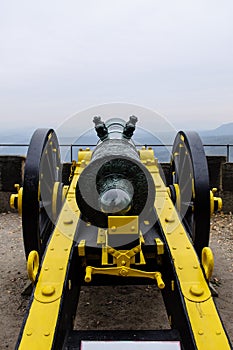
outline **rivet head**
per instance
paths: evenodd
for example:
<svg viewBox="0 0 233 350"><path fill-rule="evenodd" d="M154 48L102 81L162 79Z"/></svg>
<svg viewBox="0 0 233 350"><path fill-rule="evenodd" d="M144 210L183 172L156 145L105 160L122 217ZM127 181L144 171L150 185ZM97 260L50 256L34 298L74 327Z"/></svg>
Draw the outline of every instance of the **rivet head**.
<svg viewBox="0 0 233 350"><path fill-rule="evenodd" d="M199 330L198 333L199 335L203 335L204 334L203 330Z"/></svg>
<svg viewBox="0 0 233 350"><path fill-rule="evenodd" d="M150 223L148 220L145 220L144 223L147 227Z"/></svg>
<svg viewBox="0 0 233 350"><path fill-rule="evenodd" d="M131 226L131 231L134 232L135 230L135 226Z"/></svg>
<svg viewBox="0 0 233 350"><path fill-rule="evenodd" d="M69 280L68 283L68 289L71 290L72 286L71 280Z"/></svg>
<svg viewBox="0 0 233 350"><path fill-rule="evenodd" d="M51 296L55 293L55 289L54 286L48 285L49 286L44 286L42 289L42 294L45 296Z"/></svg>
<svg viewBox="0 0 233 350"><path fill-rule="evenodd" d="M49 330L48 332L47 330L45 333L44 331L44 336L49 336L50 334Z"/></svg>
<svg viewBox="0 0 233 350"><path fill-rule="evenodd" d="M184 268L182 266L178 266L178 269L181 270Z"/></svg>
<svg viewBox="0 0 233 350"><path fill-rule="evenodd" d="M175 221L175 219L171 217L166 217L165 220L165 222L170 223L176 222Z"/></svg>
<svg viewBox="0 0 233 350"><path fill-rule="evenodd" d="M138 248L136 248L132 251L134 251L134 253L138 253L139 252Z"/></svg>
<svg viewBox="0 0 233 350"><path fill-rule="evenodd" d="M193 266L194 269L198 269L198 266L196 265Z"/></svg>
<svg viewBox="0 0 233 350"><path fill-rule="evenodd" d="M32 334L32 330L30 329L26 331L26 335L29 336L33 335Z"/></svg>
<svg viewBox="0 0 233 350"><path fill-rule="evenodd" d="M216 333L216 335L221 335L221 331L219 330L217 330Z"/></svg>
<svg viewBox="0 0 233 350"><path fill-rule="evenodd" d="M123 259L121 263L122 266L126 265L126 263Z"/></svg>
<svg viewBox="0 0 233 350"><path fill-rule="evenodd" d="M201 296L204 292L204 291L201 287L197 285L194 285L190 287L190 293L194 295L195 296Z"/></svg>
<svg viewBox="0 0 233 350"><path fill-rule="evenodd" d="M69 225L73 223L73 220L71 219L67 220L65 220L62 222L66 225Z"/></svg>
<svg viewBox="0 0 233 350"><path fill-rule="evenodd" d="M60 265L59 270L63 270L63 266L61 266Z"/></svg>
<svg viewBox="0 0 233 350"><path fill-rule="evenodd" d="M50 269L47 267L45 267L44 270L47 271Z"/></svg>
<svg viewBox="0 0 233 350"><path fill-rule="evenodd" d="M117 229L116 226L112 226L111 229L114 233Z"/></svg>

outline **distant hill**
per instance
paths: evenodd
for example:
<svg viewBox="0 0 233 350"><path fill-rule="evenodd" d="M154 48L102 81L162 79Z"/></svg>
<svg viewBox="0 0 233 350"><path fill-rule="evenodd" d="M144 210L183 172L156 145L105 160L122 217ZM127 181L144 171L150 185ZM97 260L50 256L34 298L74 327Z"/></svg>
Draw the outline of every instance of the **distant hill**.
<svg viewBox="0 0 233 350"><path fill-rule="evenodd" d="M0 143L29 143L32 135L35 129L31 127L25 127L27 128L15 129L9 129L11 128L1 129L0 132Z"/></svg>
<svg viewBox="0 0 233 350"><path fill-rule="evenodd" d="M22 129L8 128L0 128L0 143L29 143L32 135L36 128L31 127L20 128ZM143 144L155 143L156 139L159 134L163 141L166 140L166 143L172 143L176 133L172 133L169 131L166 133L161 133L153 135L153 132L147 131L140 127L136 128L135 136L136 142L140 140ZM233 122L223 124L218 127L214 129L204 130L199 130L198 132L201 137L220 136L221 138L224 136L233 136ZM89 142L93 141L96 142L96 134L94 129L88 131L82 135L77 135L77 137L82 139L86 138ZM66 138L70 141L75 142L77 138L66 135ZM190 128L184 127L184 130L188 130Z"/></svg>
<svg viewBox="0 0 233 350"><path fill-rule="evenodd" d="M226 144L233 145L233 123L232 121L231 123L223 124L215 129L198 131L199 134L205 147L205 151L207 155L226 155L227 151ZM151 144L161 145L162 146L156 148L156 155L161 162L170 161L170 155L171 147L163 147L162 145L172 145L175 137L176 132L158 133L154 133L139 127L138 126L132 140L138 145ZM0 129L0 144L8 143L15 144L28 144L34 131L34 129L30 127L23 129ZM96 144L98 140L94 128L81 135L77 135L77 138L69 136L63 137L59 137L59 143L62 144ZM18 155L26 155L27 147L19 146L16 147L0 146L0 155L11 155L9 154ZM62 158L68 160L70 156L69 147L61 147ZM229 160L233 162L233 146L231 146L230 149ZM78 151L76 146L74 152ZM184 130L189 129L184 127Z"/></svg>
<svg viewBox="0 0 233 350"><path fill-rule="evenodd" d="M224 124L215 129L214 132L215 135L233 135L233 122L225 124Z"/></svg>
<svg viewBox="0 0 233 350"><path fill-rule="evenodd" d="M202 136L228 136L232 135L233 138L233 122L232 122L230 123L223 124L216 128L216 129L201 131L198 133Z"/></svg>

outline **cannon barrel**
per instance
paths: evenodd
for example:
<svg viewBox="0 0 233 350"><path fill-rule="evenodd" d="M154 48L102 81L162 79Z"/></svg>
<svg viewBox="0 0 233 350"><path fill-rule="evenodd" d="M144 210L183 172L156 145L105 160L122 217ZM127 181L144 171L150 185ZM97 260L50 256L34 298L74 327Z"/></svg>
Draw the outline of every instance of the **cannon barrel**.
<svg viewBox="0 0 233 350"><path fill-rule="evenodd" d="M105 123L101 121L100 117L94 117L95 128L100 139L92 155L91 161L82 172L76 187L76 198L78 206L86 220L99 227L107 228L108 215L138 215L140 220L146 220L146 216L150 213L153 207L155 197L155 193L153 180L149 172L141 162L136 148L131 138L135 129L137 118L132 116L127 123L121 119L110 119Z"/></svg>

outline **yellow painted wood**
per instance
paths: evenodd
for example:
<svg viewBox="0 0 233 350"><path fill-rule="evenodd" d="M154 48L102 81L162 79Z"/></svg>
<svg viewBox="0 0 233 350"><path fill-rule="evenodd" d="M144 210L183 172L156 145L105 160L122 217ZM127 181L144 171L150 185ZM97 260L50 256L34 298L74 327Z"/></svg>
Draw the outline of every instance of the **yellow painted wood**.
<svg viewBox="0 0 233 350"><path fill-rule="evenodd" d="M229 350L231 348L216 308L197 256L189 236L186 232L182 224L178 214L168 194L167 189L158 172L153 169L152 175L156 188L155 207L170 251L183 296L196 343L198 350ZM147 167L150 172L150 166L147 166Z"/></svg>
<svg viewBox="0 0 233 350"><path fill-rule="evenodd" d="M55 228L46 250L40 273L34 294L34 298L32 302L27 320L24 329L19 347L20 350L46 350L51 349L56 328L63 288L67 270L69 258L77 225L79 219L80 213L76 203L75 194L74 190L79 176L83 168L77 164L73 178L67 194L66 199Z"/></svg>

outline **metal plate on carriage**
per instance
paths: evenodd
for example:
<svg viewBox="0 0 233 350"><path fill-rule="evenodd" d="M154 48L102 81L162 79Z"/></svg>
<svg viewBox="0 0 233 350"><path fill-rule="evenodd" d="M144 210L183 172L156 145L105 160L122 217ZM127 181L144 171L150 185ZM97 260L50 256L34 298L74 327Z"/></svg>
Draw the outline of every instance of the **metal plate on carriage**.
<svg viewBox="0 0 233 350"><path fill-rule="evenodd" d="M181 342L175 341L82 341L81 344L81 350L119 350L117 349L124 350L132 350L130 349L139 350L181 350L180 343Z"/></svg>

